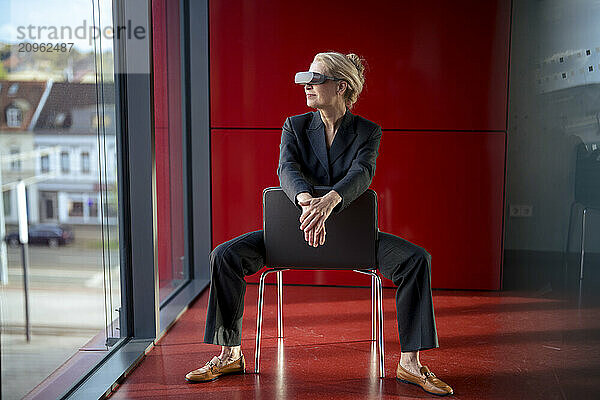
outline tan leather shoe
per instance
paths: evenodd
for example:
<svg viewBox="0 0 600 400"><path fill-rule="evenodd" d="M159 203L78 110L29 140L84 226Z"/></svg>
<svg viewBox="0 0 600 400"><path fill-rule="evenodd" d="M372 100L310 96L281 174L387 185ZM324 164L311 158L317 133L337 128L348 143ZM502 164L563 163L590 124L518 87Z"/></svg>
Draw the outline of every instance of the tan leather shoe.
<svg viewBox="0 0 600 400"><path fill-rule="evenodd" d="M428 367L424 366L421 367L420 371L422 375L420 376L413 374L405 369L398 363L397 372L397 379L402 382L408 383L420 386L424 390L429 393L442 396L453 394L453 389L447 384L438 378L430 371Z"/></svg>
<svg viewBox="0 0 600 400"><path fill-rule="evenodd" d="M240 358L225 365L221 365L221 360L216 356L200 368L190 372L185 377L188 382L208 382L216 379L222 375L233 374L238 374L245 373L245 360L243 354Z"/></svg>

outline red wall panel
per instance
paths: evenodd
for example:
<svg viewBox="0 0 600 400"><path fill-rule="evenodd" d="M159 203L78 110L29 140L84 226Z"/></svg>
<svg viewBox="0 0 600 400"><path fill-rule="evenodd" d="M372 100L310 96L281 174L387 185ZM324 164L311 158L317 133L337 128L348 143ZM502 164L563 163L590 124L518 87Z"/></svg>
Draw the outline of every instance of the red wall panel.
<svg viewBox="0 0 600 400"><path fill-rule="evenodd" d="M399 236L426 249L432 256L432 287L439 288L500 289L502 238L504 160L505 133L455 132L403 132L385 131L381 141L376 173L372 187L378 194L379 214L379 229Z"/></svg>
<svg viewBox="0 0 600 400"><path fill-rule="evenodd" d="M366 73L366 87L356 109L358 113L382 125L384 129L475 130L506 130L507 82L510 6L510 0L406 1L368 2L354 0L318 2L318 6L287 1L230 0L210 2L211 123L213 127L280 127L286 116L306 111L302 89L293 83L294 72L307 69L315 53L333 49L345 52L352 51L366 57L369 67Z"/></svg>
<svg viewBox="0 0 600 400"><path fill-rule="evenodd" d="M378 193L379 209L379 229L402 237L424 248L432 254L432 286L438 288L499 289L502 224L502 182L504 174L504 133L420 132L406 132L384 131L372 188ZM216 130L212 133L213 209L213 247L249 231L262 229L262 190L266 187L279 185L276 173L281 132L273 130ZM294 283L368 285L368 278L348 272L307 271L285 272L285 283ZM248 282L257 282L258 274L247 278ZM240 165L244 173L240 174Z"/></svg>

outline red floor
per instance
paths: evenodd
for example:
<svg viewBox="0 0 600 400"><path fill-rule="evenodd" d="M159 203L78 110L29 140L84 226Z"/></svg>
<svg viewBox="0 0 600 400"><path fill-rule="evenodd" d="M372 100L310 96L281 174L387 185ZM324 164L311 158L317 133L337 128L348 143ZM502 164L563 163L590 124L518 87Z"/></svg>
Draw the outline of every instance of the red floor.
<svg viewBox="0 0 600 400"><path fill-rule="evenodd" d="M384 289L386 378L378 379L376 353L370 341L370 289L331 287L284 286L284 313L285 339L278 343L276 337L275 286L267 286L260 375L254 375L254 340L256 319L257 285L247 285L242 348L247 361L247 374L223 377L210 383L188 384L183 377L187 372L201 366L220 351L217 347L202 343L207 302L207 292L199 298L113 394L110 399L359 399L433 398L418 387L396 382L395 372L400 350L396 327L394 289ZM577 309L575 305L562 301L513 293L446 291L433 291L440 348L422 352L420 361L454 388L455 399L600 399L600 307Z"/></svg>

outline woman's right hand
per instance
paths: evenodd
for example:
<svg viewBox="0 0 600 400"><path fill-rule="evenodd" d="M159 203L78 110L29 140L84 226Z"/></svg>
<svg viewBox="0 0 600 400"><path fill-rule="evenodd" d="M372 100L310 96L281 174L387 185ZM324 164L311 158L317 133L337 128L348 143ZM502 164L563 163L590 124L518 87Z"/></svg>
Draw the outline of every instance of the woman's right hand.
<svg viewBox="0 0 600 400"><path fill-rule="evenodd" d="M317 225L309 229L303 228L300 225L300 229L304 230L305 239L311 247L316 247L325 243L325 237L326 233L325 231L324 220L321 224ZM303 216L310 209L311 205L310 203L306 204L300 204L312 199L313 199L312 195L307 192L303 192L298 194L296 199L301 207Z"/></svg>
<svg viewBox="0 0 600 400"><path fill-rule="evenodd" d="M319 245L323 245L325 242L325 238L326 234L325 225L324 221L313 228L305 231L304 232L305 239L311 247L316 247ZM307 206L302 206L302 212L303 214L309 209L310 205L305 205Z"/></svg>

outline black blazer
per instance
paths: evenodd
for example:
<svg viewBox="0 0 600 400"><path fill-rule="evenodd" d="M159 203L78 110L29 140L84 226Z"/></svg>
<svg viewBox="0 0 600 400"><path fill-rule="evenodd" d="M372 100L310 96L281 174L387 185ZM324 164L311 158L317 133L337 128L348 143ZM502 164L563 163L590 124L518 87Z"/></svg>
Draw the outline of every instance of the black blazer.
<svg viewBox="0 0 600 400"><path fill-rule="evenodd" d="M279 164L277 171L282 189L298 209L302 209L295 199L300 192L308 192L314 196L314 186L329 186L342 197L342 201L331 212L339 213L368 188L374 176L382 131L380 126L347 110L328 152L326 145L325 128L318 111L311 112L287 118L283 126L280 148Z"/></svg>

